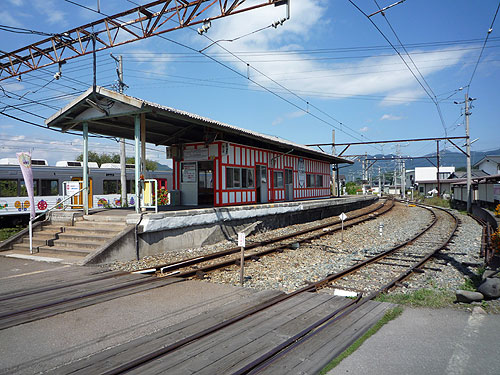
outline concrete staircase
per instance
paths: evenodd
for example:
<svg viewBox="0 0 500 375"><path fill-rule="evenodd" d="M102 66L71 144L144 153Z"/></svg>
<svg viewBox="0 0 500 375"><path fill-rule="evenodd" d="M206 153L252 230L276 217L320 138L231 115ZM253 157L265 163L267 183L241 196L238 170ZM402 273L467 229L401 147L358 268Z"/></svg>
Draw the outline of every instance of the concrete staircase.
<svg viewBox="0 0 500 375"><path fill-rule="evenodd" d="M114 238L128 226L121 217L90 215L85 215L75 219L74 225L64 225L60 223L44 223L33 231L33 249L37 256L46 257L54 257L69 263L78 263L84 260L85 257L101 248ZM3 254L13 253L20 254L30 254L29 249L29 235L25 235L20 242L15 243L8 252L3 252Z"/></svg>

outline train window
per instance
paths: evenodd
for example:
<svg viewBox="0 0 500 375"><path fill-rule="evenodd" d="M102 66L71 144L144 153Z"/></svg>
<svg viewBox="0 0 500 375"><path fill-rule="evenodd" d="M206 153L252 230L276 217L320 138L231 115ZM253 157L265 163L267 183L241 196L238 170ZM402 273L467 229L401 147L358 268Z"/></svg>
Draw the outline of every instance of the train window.
<svg viewBox="0 0 500 375"><path fill-rule="evenodd" d="M41 180L41 195L44 196L52 196L57 195L59 194L58 187L58 180Z"/></svg>
<svg viewBox="0 0 500 375"><path fill-rule="evenodd" d="M20 196L28 196L28 195L24 180L20 180ZM36 196L40 195L38 193L38 180L34 179L33 182L34 195Z"/></svg>
<svg viewBox="0 0 500 375"><path fill-rule="evenodd" d="M3 197L14 197L18 196L17 189L18 180L0 180L0 196Z"/></svg>
<svg viewBox="0 0 500 375"><path fill-rule="evenodd" d="M103 180L103 194L120 194L121 186L120 181L116 180Z"/></svg>
<svg viewBox="0 0 500 375"><path fill-rule="evenodd" d="M126 187L127 185L127 192L131 194L135 194L135 181L133 180L127 180Z"/></svg>

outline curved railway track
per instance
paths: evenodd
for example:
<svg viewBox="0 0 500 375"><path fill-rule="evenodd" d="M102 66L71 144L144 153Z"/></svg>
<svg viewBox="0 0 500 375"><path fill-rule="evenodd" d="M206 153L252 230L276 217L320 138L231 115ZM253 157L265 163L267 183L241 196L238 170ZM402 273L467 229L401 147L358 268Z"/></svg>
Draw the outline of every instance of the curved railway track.
<svg viewBox="0 0 500 375"><path fill-rule="evenodd" d="M162 277L202 277L205 273L229 266L240 262L240 247L234 247L226 250L206 255L183 260L167 264L159 265L154 268L136 271L138 273L143 273L150 272ZM297 244L305 243L317 238L334 233L342 228L341 220L336 217L324 223L297 231L284 235L275 237L262 241L253 242L246 246L244 260L251 260L276 252L280 252ZM363 222L374 219L390 211L394 206L393 200L372 206L359 210L344 222L344 228L348 228Z"/></svg>
<svg viewBox="0 0 500 375"><path fill-rule="evenodd" d="M126 360L111 364L99 373L109 375L127 372L134 373L149 372L153 367L156 371L162 363L168 363L168 356L180 349L198 342L210 342L212 335L216 335L228 327L240 324L247 319L252 319L256 315L292 299L305 292L313 292L319 289L331 286L346 286L339 282L356 282L355 274L369 268L374 272L382 274L382 268L387 268L389 272L383 272L384 277L368 287L357 285L348 289L357 289L359 293L356 299L350 300L346 299L342 306L324 315L319 319L311 322L287 339L283 340L273 347L267 349L254 360L246 360L228 373L237 374L273 373L267 370L281 360L286 360L288 354L292 354L294 350L323 330L333 325L354 313L373 298L392 287L425 264L428 260L440 250L446 247L454 236L459 223L458 218L448 211L437 208L425 208L433 212L433 220L423 231L404 243L375 256L343 271L329 276L323 280L309 285L286 295L279 296L196 333L170 344L157 346L155 350L139 351L140 354Z"/></svg>

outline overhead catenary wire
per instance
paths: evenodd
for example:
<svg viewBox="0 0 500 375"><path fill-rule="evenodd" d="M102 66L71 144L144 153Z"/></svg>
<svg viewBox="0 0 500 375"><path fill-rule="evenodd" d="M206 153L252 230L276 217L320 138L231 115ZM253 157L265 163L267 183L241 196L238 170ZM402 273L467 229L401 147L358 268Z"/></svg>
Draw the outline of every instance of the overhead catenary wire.
<svg viewBox="0 0 500 375"><path fill-rule="evenodd" d="M487 43L490 35L493 29L494 24L500 8L500 0L499 2L495 12L493 19L487 33L482 47L475 66L471 75L469 82L467 86L467 96L469 93L470 87L474 78L476 71Z"/></svg>

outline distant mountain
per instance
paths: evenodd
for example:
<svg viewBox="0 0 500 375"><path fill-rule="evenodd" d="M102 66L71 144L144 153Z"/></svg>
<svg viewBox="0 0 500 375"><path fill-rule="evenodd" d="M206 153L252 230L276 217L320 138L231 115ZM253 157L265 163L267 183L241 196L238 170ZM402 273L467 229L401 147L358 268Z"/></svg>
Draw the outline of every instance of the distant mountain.
<svg viewBox="0 0 500 375"><path fill-rule="evenodd" d="M444 150L440 152L440 166L455 166L455 168L466 168L466 155L458 151L455 151ZM429 167L436 163L436 152L425 155L430 160L424 159L406 159L405 164L406 170L413 169L416 167ZM361 177L362 171L362 163L360 158L354 164L347 167L341 167L341 174L344 175L351 181L353 175L357 177ZM375 162L371 168L373 176L378 175L378 167L380 167L387 172L393 171L397 161L393 160L394 161ZM479 161L487 155L500 155L500 149L487 152L481 152L471 151L472 160L471 161L472 165ZM394 154L377 154L373 155L367 155L368 160L375 158L380 159L396 157Z"/></svg>
<svg viewBox="0 0 500 375"><path fill-rule="evenodd" d="M163 164L157 163L157 169L155 170L160 171L171 171L172 169L172 168L168 166Z"/></svg>

